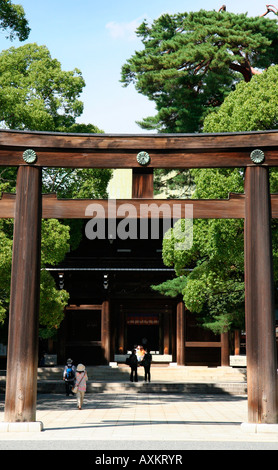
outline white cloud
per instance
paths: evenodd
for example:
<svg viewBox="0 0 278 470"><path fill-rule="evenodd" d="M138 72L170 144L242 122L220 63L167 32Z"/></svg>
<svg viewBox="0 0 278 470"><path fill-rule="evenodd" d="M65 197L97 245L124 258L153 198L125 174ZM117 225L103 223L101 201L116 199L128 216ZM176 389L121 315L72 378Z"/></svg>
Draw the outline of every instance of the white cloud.
<svg viewBox="0 0 278 470"><path fill-rule="evenodd" d="M135 32L139 25L143 22L144 18L143 16L129 22L123 22L119 23L114 21L112 21L106 24L106 28L109 32L110 36L114 39L125 39L129 41L132 41L138 39Z"/></svg>

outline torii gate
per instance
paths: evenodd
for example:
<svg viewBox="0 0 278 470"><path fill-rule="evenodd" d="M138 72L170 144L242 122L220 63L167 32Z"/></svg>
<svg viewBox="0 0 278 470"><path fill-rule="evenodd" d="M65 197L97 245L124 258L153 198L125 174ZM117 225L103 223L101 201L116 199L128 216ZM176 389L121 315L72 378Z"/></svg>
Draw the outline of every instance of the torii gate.
<svg viewBox="0 0 278 470"><path fill-rule="evenodd" d="M18 166L16 200L6 196L0 202L0 217L14 217L13 263L12 269L6 387L5 422L34 422L36 417L38 327L40 264L40 233L42 217L54 218L73 217L83 218L82 210L89 201L59 201L52 197L41 197L41 167L110 168L200 168L245 168L245 194L233 197L229 200L200 201L190 200L182 202L193 204L193 218L245 218L245 282L248 404L248 421L252 423L277 424L278 420L277 385L277 372L271 232L271 215L278 218L278 200L274 195L270 198L269 185L269 168L278 166L278 131L212 134L107 135L103 134L72 134L0 130L0 166ZM143 170L139 176L139 184L150 184ZM94 199L106 209L108 201ZM138 156L142 151L147 158L144 162ZM140 200L132 199L133 204L139 204ZM154 200L159 205L166 200ZM167 200L170 205L178 202Z"/></svg>

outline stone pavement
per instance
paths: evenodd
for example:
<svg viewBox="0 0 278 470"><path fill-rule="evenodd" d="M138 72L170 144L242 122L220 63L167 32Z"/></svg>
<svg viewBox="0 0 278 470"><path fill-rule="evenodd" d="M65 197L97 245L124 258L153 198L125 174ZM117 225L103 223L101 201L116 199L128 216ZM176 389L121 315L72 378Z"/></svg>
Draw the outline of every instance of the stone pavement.
<svg viewBox="0 0 278 470"><path fill-rule="evenodd" d="M239 443L271 443L273 448L278 449L278 432L255 433L242 431L241 423L247 422L247 396L238 396L226 394L196 394L134 393L94 393L86 394L82 410L77 409L75 397L67 397L61 394L38 394L37 411L37 421L43 422L43 432L0 432L0 449L6 449L11 443L24 442L28 448L28 442L37 442L38 446L46 442L50 449L59 441L64 443L63 447L72 448L73 442L90 441L97 448L99 443L107 442L107 446L113 444L115 449L135 449L138 442L146 449L151 448L152 442L160 442L162 447L168 448L172 442L176 444L169 448L179 449L185 442L189 443L200 442L209 446L209 442L229 443L231 449L236 449ZM0 422L4 422L4 395L0 395Z"/></svg>

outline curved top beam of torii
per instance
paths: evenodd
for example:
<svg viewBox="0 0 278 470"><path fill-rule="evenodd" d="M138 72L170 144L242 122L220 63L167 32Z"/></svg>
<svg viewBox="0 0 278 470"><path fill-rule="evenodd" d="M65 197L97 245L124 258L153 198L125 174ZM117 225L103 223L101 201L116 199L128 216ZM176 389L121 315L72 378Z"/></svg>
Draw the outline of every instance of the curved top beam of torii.
<svg viewBox="0 0 278 470"><path fill-rule="evenodd" d="M191 168L244 167L257 165L251 159L250 154L255 150L261 150L263 154L263 161L259 164L269 167L278 166L278 130L256 132L201 134L153 134L143 135L75 134L28 131L0 130L0 166L15 166L28 165L23 158L23 152L27 150L33 150L36 154L34 165L41 167L102 168L136 168L141 167L137 160L138 153L146 152L151 156L147 166L154 168Z"/></svg>

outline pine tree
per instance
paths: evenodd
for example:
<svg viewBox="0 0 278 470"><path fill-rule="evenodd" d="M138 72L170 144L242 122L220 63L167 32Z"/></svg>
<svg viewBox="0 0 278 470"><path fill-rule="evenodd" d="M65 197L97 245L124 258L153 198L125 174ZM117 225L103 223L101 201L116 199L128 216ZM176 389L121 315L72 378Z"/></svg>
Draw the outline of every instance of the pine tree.
<svg viewBox="0 0 278 470"><path fill-rule="evenodd" d="M144 129L156 129L160 132L195 132L201 129L204 117L213 109L219 106L237 83L242 80L248 82L257 69L263 69L278 61L278 29L276 20L263 17L251 18L244 14L235 14L224 11L219 12L200 10L199 12L183 13L172 15L166 14L155 20L150 27L145 20L137 30L137 35L141 38L144 48L133 55L122 68L122 82L126 87L132 82L138 91L156 103L157 116L145 118L140 124Z"/></svg>

